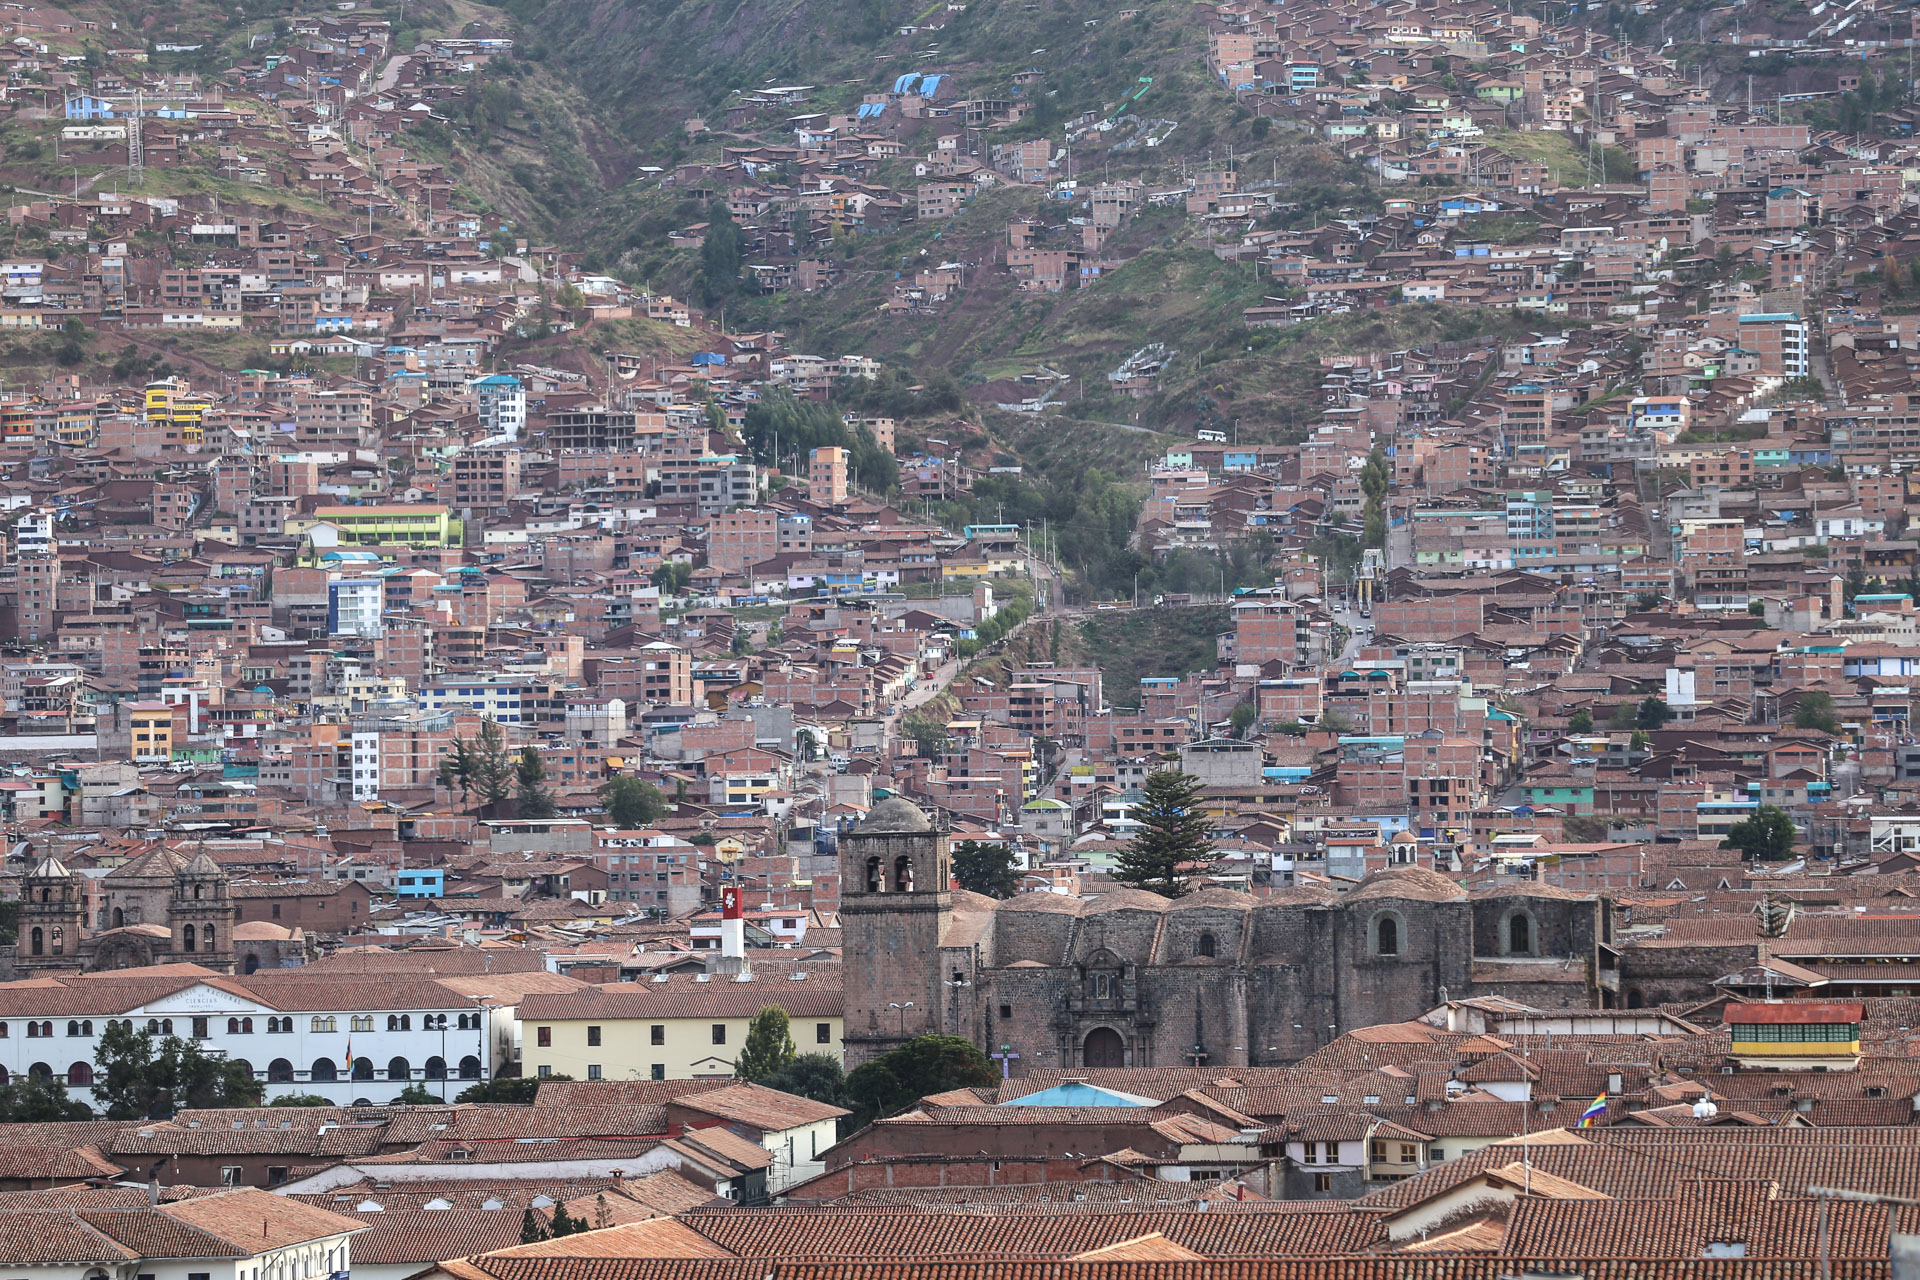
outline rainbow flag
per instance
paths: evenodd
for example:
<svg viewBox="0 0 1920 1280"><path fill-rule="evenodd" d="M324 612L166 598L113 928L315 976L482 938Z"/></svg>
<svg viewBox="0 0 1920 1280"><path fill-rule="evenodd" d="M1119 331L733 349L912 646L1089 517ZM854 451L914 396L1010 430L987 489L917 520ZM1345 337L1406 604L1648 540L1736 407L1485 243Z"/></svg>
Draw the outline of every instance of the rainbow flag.
<svg viewBox="0 0 1920 1280"><path fill-rule="evenodd" d="M351 1046L350 1038L346 1045L345 1060L345 1065L350 1070L354 1061Z"/></svg>
<svg viewBox="0 0 1920 1280"><path fill-rule="evenodd" d="M1596 1120L1605 1114L1606 1107L1606 1095L1603 1091L1581 1115L1578 1126L1580 1128L1592 1127Z"/></svg>

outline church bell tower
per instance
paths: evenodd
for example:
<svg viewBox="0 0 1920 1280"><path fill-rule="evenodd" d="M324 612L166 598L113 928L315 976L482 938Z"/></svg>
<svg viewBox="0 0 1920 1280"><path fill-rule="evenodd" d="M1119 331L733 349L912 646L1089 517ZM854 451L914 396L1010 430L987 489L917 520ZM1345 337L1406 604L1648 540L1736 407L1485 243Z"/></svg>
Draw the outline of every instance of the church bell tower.
<svg viewBox="0 0 1920 1280"><path fill-rule="evenodd" d="M845 1006L844 1052L848 1069L883 1055L914 1037L940 1030L939 946L952 910L949 832L937 828L924 811L897 795L873 807L866 819L844 837L840 844L841 904Z"/></svg>

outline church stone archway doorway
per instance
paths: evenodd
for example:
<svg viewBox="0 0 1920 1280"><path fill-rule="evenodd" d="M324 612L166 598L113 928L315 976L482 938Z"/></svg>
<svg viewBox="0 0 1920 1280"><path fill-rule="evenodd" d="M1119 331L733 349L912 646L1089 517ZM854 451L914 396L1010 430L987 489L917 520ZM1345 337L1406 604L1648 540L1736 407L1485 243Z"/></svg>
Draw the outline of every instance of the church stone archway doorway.
<svg viewBox="0 0 1920 1280"><path fill-rule="evenodd" d="M1123 1038L1111 1028L1100 1027L1090 1032L1083 1042L1083 1065L1087 1067L1116 1068L1125 1066L1125 1050Z"/></svg>

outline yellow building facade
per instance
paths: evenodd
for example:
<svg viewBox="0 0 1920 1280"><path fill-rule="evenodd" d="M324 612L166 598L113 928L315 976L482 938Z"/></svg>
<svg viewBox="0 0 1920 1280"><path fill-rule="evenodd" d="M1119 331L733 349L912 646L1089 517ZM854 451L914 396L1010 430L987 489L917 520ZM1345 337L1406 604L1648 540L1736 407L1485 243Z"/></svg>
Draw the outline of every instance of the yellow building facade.
<svg viewBox="0 0 1920 1280"><path fill-rule="evenodd" d="M781 964L740 982L736 975L677 973L629 983L608 984L577 993L526 996L519 1009L523 1075L542 1078L561 1074L577 1080L612 1079L665 1080L731 1076L753 1019L767 1006L785 1010L796 1054L818 1053L842 1062L843 998L837 971Z"/></svg>

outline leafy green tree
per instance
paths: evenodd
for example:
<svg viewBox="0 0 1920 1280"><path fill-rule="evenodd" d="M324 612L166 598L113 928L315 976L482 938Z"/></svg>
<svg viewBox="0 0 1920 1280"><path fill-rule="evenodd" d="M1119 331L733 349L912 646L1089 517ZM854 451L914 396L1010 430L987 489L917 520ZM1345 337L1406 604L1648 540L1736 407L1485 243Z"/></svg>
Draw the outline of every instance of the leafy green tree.
<svg viewBox="0 0 1920 1280"><path fill-rule="evenodd" d="M689 582L693 571L690 564L677 561L662 563L650 576L651 583L665 593L672 595L681 593Z"/></svg>
<svg viewBox="0 0 1920 1280"><path fill-rule="evenodd" d="M628 775L615 775L602 783L597 792L602 807L616 827L627 830L639 829L650 825L667 814L668 801L660 789L646 780Z"/></svg>
<svg viewBox="0 0 1920 1280"><path fill-rule="evenodd" d="M785 1066L759 1082L765 1087L835 1106L844 1106L846 1101L845 1074L838 1059L826 1054L810 1053L797 1056Z"/></svg>
<svg viewBox="0 0 1920 1280"><path fill-rule="evenodd" d="M1375 447L1361 470L1359 479L1361 488L1366 500L1363 515L1363 542L1370 547L1384 547L1386 539L1385 499L1390 485L1390 469L1382 449Z"/></svg>
<svg viewBox="0 0 1920 1280"><path fill-rule="evenodd" d="M1568 726L1569 732L1579 734L1591 733L1593 726L1593 722L1590 712L1584 707L1575 710L1569 717Z"/></svg>
<svg viewBox="0 0 1920 1280"><path fill-rule="evenodd" d="M1817 730L1836 735L1841 731L1832 695L1822 690L1812 690L1802 695L1794 710L1793 723L1796 728Z"/></svg>
<svg viewBox="0 0 1920 1280"><path fill-rule="evenodd" d="M1639 704L1636 715L1636 723L1639 728L1650 730L1662 728L1673 716L1673 712L1663 699L1650 695Z"/></svg>
<svg viewBox="0 0 1920 1280"><path fill-rule="evenodd" d="M471 1085L459 1093L453 1101L460 1103L499 1103L530 1104L535 1101L542 1079L531 1077L498 1077ZM573 1077L562 1074L553 1074L544 1079L549 1082L571 1081Z"/></svg>
<svg viewBox="0 0 1920 1280"><path fill-rule="evenodd" d="M65 1084L59 1077L29 1073L12 1079L0 1087L0 1121L12 1123L28 1123L91 1119L95 1113L86 1103L70 1097Z"/></svg>
<svg viewBox="0 0 1920 1280"><path fill-rule="evenodd" d="M525 1244L538 1243L549 1238L545 1224L532 1208L528 1207L523 1212L521 1228L521 1242Z"/></svg>
<svg viewBox="0 0 1920 1280"><path fill-rule="evenodd" d="M1195 865L1203 869L1221 856L1211 841L1211 822L1202 811L1201 779L1176 770L1162 770L1148 776L1142 801L1132 809L1131 816L1142 825L1128 845L1116 852L1113 878L1123 884L1175 899L1188 893L1188 876Z"/></svg>
<svg viewBox="0 0 1920 1280"><path fill-rule="evenodd" d="M1630 702L1622 702L1616 706L1608 721L1609 727L1616 730L1625 730L1634 727L1636 723L1636 706Z"/></svg>
<svg viewBox="0 0 1920 1280"><path fill-rule="evenodd" d="M759 461L775 467L791 460L801 469L811 449L840 446L848 451L850 466L863 488L883 493L897 487L899 467L891 451L881 447L869 428L848 426L837 406L799 399L783 388L767 394L749 408L742 421L742 437Z"/></svg>
<svg viewBox="0 0 1920 1280"><path fill-rule="evenodd" d="M327 1107L335 1105L330 1099L312 1093L286 1093L271 1099L266 1105L277 1108L281 1107L302 1108Z"/></svg>
<svg viewBox="0 0 1920 1280"><path fill-rule="evenodd" d="M529 744L520 751L515 767L516 817L539 820L554 817L556 806L545 785L546 773L544 762L538 749Z"/></svg>
<svg viewBox="0 0 1920 1280"><path fill-rule="evenodd" d="M111 1021L96 1050L94 1097L109 1119L165 1119L184 1108L258 1106L264 1090L244 1065L207 1056L196 1043L170 1035L156 1043L152 1033L136 1030L128 1019Z"/></svg>
<svg viewBox="0 0 1920 1280"><path fill-rule="evenodd" d="M1235 705L1229 716L1229 724L1235 736L1244 739L1247 735L1249 729L1253 727L1258 718L1258 711L1253 704L1244 702Z"/></svg>
<svg viewBox="0 0 1920 1280"><path fill-rule="evenodd" d="M992 898L1003 899L1012 897L1018 888L1019 879L1015 866L1016 856L1012 848L1004 843L989 843L972 840L963 840L953 848L951 863L953 875L963 889Z"/></svg>
<svg viewBox="0 0 1920 1280"><path fill-rule="evenodd" d="M702 244L700 282L706 304L711 306L730 298L738 289L742 258L742 234L723 199L714 199L708 208L708 224Z"/></svg>
<svg viewBox="0 0 1920 1280"><path fill-rule="evenodd" d="M392 1100L392 1105L422 1106L439 1104L443 1101L421 1082L412 1082Z"/></svg>
<svg viewBox="0 0 1920 1280"><path fill-rule="evenodd" d="M758 1083L782 1070L794 1061L797 1053L791 1037L789 1018L785 1010L775 1006L766 1006L751 1020L745 1041L734 1065L736 1077L752 1083Z"/></svg>
<svg viewBox="0 0 1920 1280"><path fill-rule="evenodd" d="M913 1038L891 1052L859 1066L846 1076L846 1095L854 1113L848 1131L885 1116L898 1113L927 1095L963 1088L996 1088L1001 1076L979 1048L965 1038L940 1035L925 1035Z"/></svg>
<svg viewBox="0 0 1920 1280"><path fill-rule="evenodd" d="M1369 547L1380 548L1385 547L1387 532L1385 512L1376 507L1370 507L1365 513L1363 522L1362 537L1364 544Z"/></svg>
<svg viewBox="0 0 1920 1280"><path fill-rule="evenodd" d="M901 733L915 743L918 755L922 758L937 758L949 745L951 740L946 727L943 723L924 713L916 712L904 717L900 725Z"/></svg>
<svg viewBox="0 0 1920 1280"><path fill-rule="evenodd" d="M1739 849L1745 859L1761 861L1779 861L1791 857L1798 836L1793 822L1786 812L1774 806L1762 805L1751 817L1730 827L1721 847Z"/></svg>

